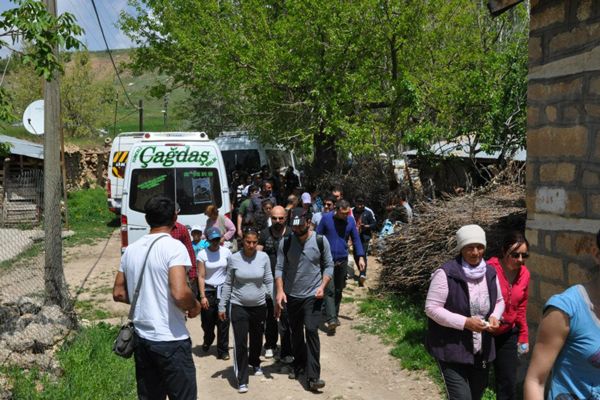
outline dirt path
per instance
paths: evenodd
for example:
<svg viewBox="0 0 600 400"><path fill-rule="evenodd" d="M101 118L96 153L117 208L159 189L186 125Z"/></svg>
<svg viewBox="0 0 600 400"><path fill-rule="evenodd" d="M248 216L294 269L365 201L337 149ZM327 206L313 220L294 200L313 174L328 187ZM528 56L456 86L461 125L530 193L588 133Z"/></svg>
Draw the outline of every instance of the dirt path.
<svg viewBox="0 0 600 400"><path fill-rule="evenodd" d="M390 348L382 343L378 337L361 333L352 327L369 322L357 313L357 306L353 303L342 304L341 317L342 325L335 336L329 337L320 333L322 378L328 383L319 395L306 391L298 381L288 379L285 367L271 359L262 363L266 375L260 377L250 376L249 392L244 396L251 399L274 398L285 400L316 399L357 400L437 399L441 397L437 388L428 377L420 373L411 373L400 368L399 361L389 355ZM129 306L113 303L111 293L112 284L120 261L120 245L117 230L108 241L68 249L65 261L65 273L72 292L79 291L78 301L91 303L115 316L108 322L119 323L119 317L127 314ZM197 369L199 398L235 399L242 395L237 394L232 361L217 360L214 345L208 353L201 351L202 335L200 320L196 318L188 322L193 344L194 359ZM366 288L358 288L352 281L344 293L356 299L366 295ZM370 269L371 278L378 273L376 264L371 262Z"/></svg>

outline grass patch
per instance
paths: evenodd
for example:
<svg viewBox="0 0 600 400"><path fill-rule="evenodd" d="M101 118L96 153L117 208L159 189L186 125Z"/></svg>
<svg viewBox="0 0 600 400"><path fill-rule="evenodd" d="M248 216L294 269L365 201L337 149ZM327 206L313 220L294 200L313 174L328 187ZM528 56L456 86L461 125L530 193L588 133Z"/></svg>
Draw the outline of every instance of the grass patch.
<svg viewBox="0 0 600 400"><path fill-rule="evenodd" d="M99 320L106 319L112 317L111 313L105 310L96 307L96 303L90 300L77 300L75 304L75 308L77 313L81 318L89 320Z"/></svg>
<svg viewBox="0 0 600 400"><path fill-rule="evenodd" d="M116 223L117 217L108 210L106 191L102 188L79 190L68 194L69 228L75 232L75 235L67 239L66 243L70 245L85 243L93 243L95 239L108 237L118 224Z"/></svg>
<svg viewBox="0 0 600 400"><path fill-rule="evenodd" d="M341 301L341 303L345 304L348 303L353 303L355 300L355 298L350 296L344 296Z"/></svg>
<svg viewBox="0 0 600 400"><path fill-rule="evenodd" d="M30 372L14 369L6 371L13 387L13 396L15 400L21 399L34 400L57 400L78 398L94 400L117 399L136 399L136 384L133 359L126 360L117 356L112 353L112 343L117 334L119 328L106 324L100 323L91 327L83 328L71 342L64 345L58 354L58 359L64 374L57 379L50 379L47 375L35 370Z"/></svg>

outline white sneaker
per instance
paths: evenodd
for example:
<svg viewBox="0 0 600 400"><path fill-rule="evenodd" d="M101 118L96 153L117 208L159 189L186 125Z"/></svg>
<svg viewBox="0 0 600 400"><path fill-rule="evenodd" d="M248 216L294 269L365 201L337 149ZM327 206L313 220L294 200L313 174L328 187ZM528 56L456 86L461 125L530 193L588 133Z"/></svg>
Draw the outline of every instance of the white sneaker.
<svg viewBox="0 0 600 400"><path fill-rule="evenodd" d="M263 371L260 366L256 367L253 367L254 375L256 376L260 376L264 375Z"/></svg>
<svg viewBox="0 0 600 400"><path fill-rule="evenodd" d="M266 349L265 352L265 358L270 359L268 358L272 358L274 357L274 353L273 349Z"/></svg>
<svg viewBox="0 0 600 400"><path fill-rule="evenodd" d="M244 393L248 392L248 386L245 384L241 384L238 389L238 393Z"/></svg>

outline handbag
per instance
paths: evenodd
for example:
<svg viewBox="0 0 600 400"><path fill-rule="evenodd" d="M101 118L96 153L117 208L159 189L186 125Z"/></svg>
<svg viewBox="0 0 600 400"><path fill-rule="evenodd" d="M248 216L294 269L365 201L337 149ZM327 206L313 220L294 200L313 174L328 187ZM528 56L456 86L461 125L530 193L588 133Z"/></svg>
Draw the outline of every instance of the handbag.
<svg viewBox="0 0 600 400"><path fill-rule="evenodd" d="M141 272L131 304L127 322L121 327L117 336L113 344L113 352L117 355L124 358L130 358L134 352L136 344L133 320L133 316L140 290L144 272L151 249L157 241L170 235L163 235L152 242L146 254Z"/></svg>

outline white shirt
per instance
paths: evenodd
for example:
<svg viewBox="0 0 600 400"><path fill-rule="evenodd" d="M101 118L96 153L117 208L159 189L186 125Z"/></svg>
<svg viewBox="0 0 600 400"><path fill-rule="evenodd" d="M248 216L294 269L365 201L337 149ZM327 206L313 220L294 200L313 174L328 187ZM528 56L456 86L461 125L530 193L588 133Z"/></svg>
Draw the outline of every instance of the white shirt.
<svg viewBox="0 0 600 400"><path fill-rule="evenodd" d="M227 247L219 246L219 250L214 252L207 248L202 250L198 253L197 260L204 263L206 273L205 276L205 284L217 287L221 285L225 282L226 274L226 269L232 253Z"/></svg>
<svg viewBox="0 0 600 400"><path fill-rule="evenodd" d="M149 254L133 318L136 333L142 338L153 341L175 341L189 338L189 333L185 325L185 313L176 306L170 291L168 278L169 268L176 266L191 267L189 255L184 245L178 240L174 239L168 234L161 233L146 235L127 247L121 259L121 264L119 270L125 274L128 296L132 300L148 249L152 242L162 236L166 236L156 243Z"/></svg>

